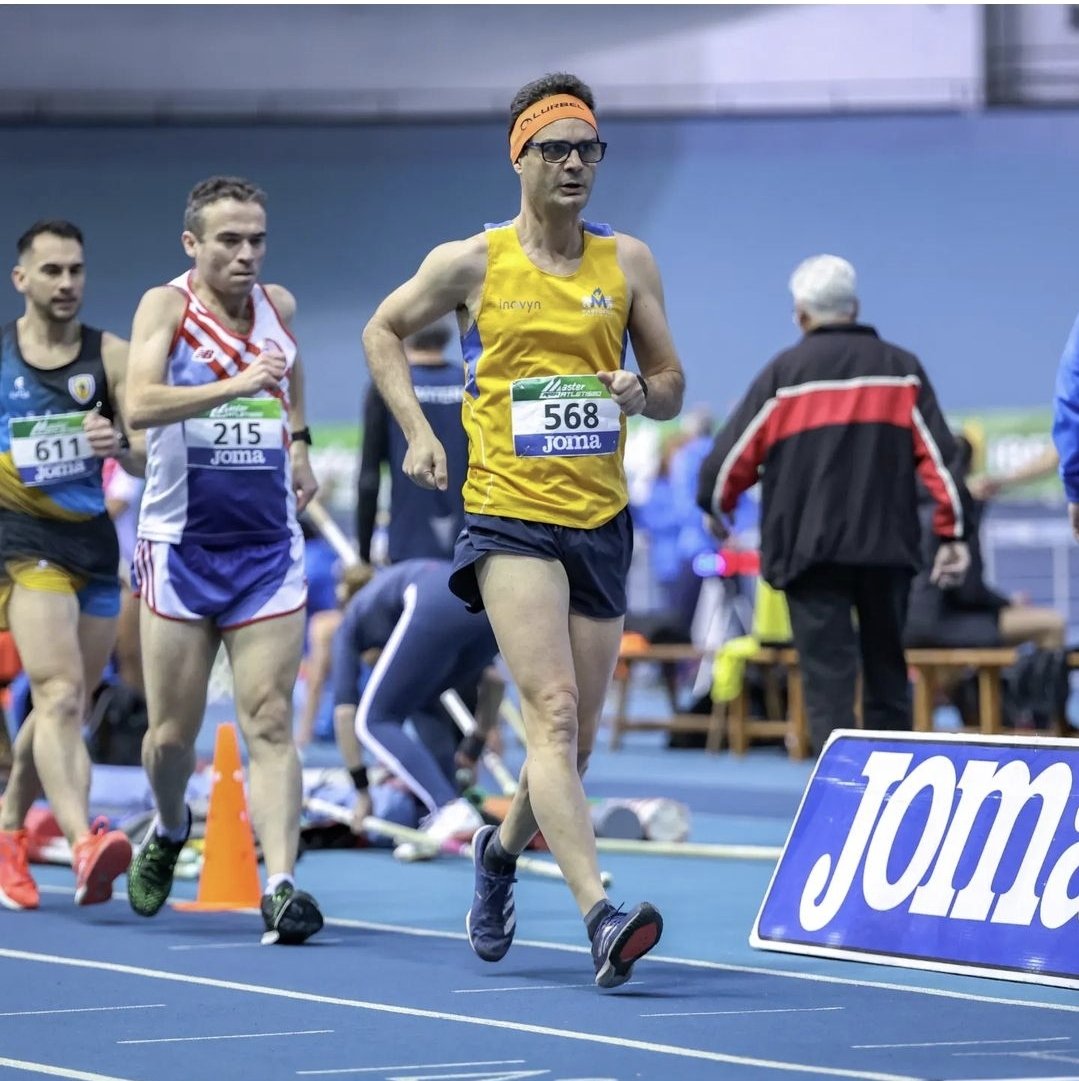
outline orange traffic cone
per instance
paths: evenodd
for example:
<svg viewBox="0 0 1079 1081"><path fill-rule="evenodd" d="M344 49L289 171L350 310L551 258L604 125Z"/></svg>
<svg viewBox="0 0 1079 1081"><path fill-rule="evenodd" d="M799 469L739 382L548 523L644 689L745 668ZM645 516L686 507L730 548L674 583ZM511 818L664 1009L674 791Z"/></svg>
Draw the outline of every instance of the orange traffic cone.
<svg viewBox="0 0 1079 1081"><path fill-rule="evenodd" d="M204 845L204 860L199 882L197 899L193 902L174 902L174 908L186 911L212 911L258 908L261 894L254 842L243 785L243 773L235 724L223 723L216 729L213 775Z"/></svg>

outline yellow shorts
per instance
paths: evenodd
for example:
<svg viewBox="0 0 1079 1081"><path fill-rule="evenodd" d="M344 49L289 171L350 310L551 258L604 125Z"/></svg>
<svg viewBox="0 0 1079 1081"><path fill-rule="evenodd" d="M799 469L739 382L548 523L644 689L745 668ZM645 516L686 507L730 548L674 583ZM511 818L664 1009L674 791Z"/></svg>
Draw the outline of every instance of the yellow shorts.
<svg viewBox="0 0 1079 1081"><path fill-rule="evenodd" d="M58 565L45 560L25 559L9 559L4 565L5 575L10 582L34 591L76 594L85 586L87 580Z"/></svg>
<svg viewBox="0 0 1079 1081"><path fill-rule="evenodd" d="M7 609L13 586L17 585L30 591L66 594L76 596L82 614L104 618L115 618L119 612L119 583L93 581L88 583L87 579L47 560L25 558L8 560L4 564L4 573L0 583L0 628L7 629Z"/></svg>

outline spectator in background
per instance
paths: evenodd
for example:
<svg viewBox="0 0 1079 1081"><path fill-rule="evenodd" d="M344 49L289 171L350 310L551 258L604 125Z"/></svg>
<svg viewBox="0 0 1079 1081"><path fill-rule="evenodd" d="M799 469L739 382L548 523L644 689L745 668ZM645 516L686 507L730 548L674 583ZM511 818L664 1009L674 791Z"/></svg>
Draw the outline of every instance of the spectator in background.
<svg viewBox="0 0 1079 1081"><path fill-rule="evenodd" d="M913 580L904 643L909 647L989 647L1030 642L1046 650L1063 648L1065 633L1065 619L1055 609L1036 606L1002 595L985 582L980 537L983 501L973 499L968 511L967 542L970 554L970 566L962 583L954 589L942 589L930 579L940 540L932 531L933 500L923 486L920 492L920 515L922 523L922 566ZM952 468L955 475L965 481L973 458L971 443L964 437L956 438L957 456Z"/></svg>
<svg viewBox="0 0 1079 1081"><path fill-rule="evenodd" d="M679 542L686 519L684 509L679 506L678 494L671 476L671 461L687 437L681 432L666 434L661 444L658 467L647 498L636 510L635 525L648 533L649 571L658 590L662 617L674 625L682 622L677 618L680 578L683 572L683 561L680 554ZM688 621L686 621L687 637L679 640L688 641ZM694 512L693 516L699 523L700 515Z"/></svg>
<svg viewBox="0 0 1079 1081"><path fill-rule="evenodd" d="M305 641L302 667L303 701L295 736L297 747L303 749L316 739L333 739L332 698L327 693L332 640L340 619L337 593L340 567L340 560L332 545L319 533L307 515L301 515L299 521L304 537L304 558L307 589Z"/></svg>
<svg viewBox="0 0 1079 1081"><path fill-rule="evenodd" d="M1077 319L1066 343L1059 365L1054 398L1053 441L1060 458L1060 473L1068 503L1069 518L1074 537L1079 541L1079 319Z"/></svg>
<svg viewBox="0 0 1079 1081"><path fill-rule="evenodd" d="M677 430L668 430L661 438L657 472L647 499L636 509L635 524L648 532L650 571L659 590L662 608L662 635L653 640L668 642L690 642L691 629L701 590L702 578L695 568L695 560L703 553L714 553L717 548L716 540L703 525L696 503L697 483L701 464L712 446L713 422L710 415L699 410L687 416L684 424Z"/></svg>
<svg viewBox="0 0 1079 1081"><path fill-rule="evenodd" d="M673 591L673 598L678 628L684 635L684 640L689 641L703 581L694 564L698 556L716 551L716 540L704 526L696 504L697 485L701 466L712 446L715 430L714 419L708 411L697 409L686 416L683 425L684 439L673 452L670 463L670 481L681 521L677 544L679 571Z"/></svg>
<svg viewBox="0 0 1079 1081"><path fill-rule="evenodd" d="M407 339L404 344L414 389L424 415L447 453L449 484L445 490L419 488L402 471L408 442L374 383L370 385L365 402L357 506L357 536L361 561L370 562L384 463L390 467L390 517L388 535L388 562L393 563L412 558L450 558L464 516L462 490L468 459L467 437L462 422L463 370L460 364L450 362L444 355L452 334L446 323L434 323Z"/></svg>
<svg viewBox="0 0 1079 1081"><path fill-rule="evenodd" d="M1060 464L1060 456L1055 446L1051 445L1023 465L1007 473L997 474L984 474L969 479L967 483L972 496L976 499L987 501L1008 490L1049 477L1058 471Z"/></svg>
<svg viewBox="0 0 1079 1081"><path fill-rule="evenodd" d="M765 366L721 431L701 470L698 499L718 537L727 535L723 517L732 513L739 495L761 479L762 576L772 587L786 591L795 646L800 653L811 739L818 753L834 728L852 727L859 654L863 676L863 718L866 728L902 730L910 726L908 683L902 640L911 579L920 562L916 480L919 476L937 504L932 527L941 540L930 576L935 583L951 587L961 582L970 558L964 541L966 490L943 463L955 460L954 440L943 419L932 386L917 358L856 321L859 308L854 267L838 256L819 255L802 262L791 277L795 320L805 337Z"/></svg>
<svg viewBox="0 0 1079 1081"><path fill-rule="evenodd" d="M470 837L485 823L471 802L459 797L455 782L455 754L462 740L460 730L447 718L439 700L442 693L455 688L463 699L475 700L481 677L498 650L487 616L470 614L449 589L450 561L419 559L402 561L371 576L368 564L356 569L340 595L347 602L333 642L334 727L341 755L358 791L356 818L361 824L371 805L361 747L406 785L426 814L422 829L439 841L460 833ZM360 690L365 660L373 660L373 669ZM404 726L410 720L415 739Z"/></svg>

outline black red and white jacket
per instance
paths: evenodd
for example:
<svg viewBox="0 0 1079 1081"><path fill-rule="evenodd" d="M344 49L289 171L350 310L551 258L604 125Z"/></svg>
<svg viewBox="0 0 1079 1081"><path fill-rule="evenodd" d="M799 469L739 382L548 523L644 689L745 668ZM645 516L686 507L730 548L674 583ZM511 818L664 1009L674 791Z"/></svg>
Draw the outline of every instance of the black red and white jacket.
<svg viewBox="0 0 1079 1081"><path fill-rule="evenodd" d="M761 554L763 578L781 590L815 564L838 564L919 567L920 537L916 482L919 477L935 502L933 529L943 539L962 539L968 494L947 465L955 459L955 444L921 364L913 354L882 340L871 326L838 323L812 330L796 346L779 354L759 374L717 438L699 473L698 504L711 515L730 514L740 494L760 481L762 486Z"/></svg>

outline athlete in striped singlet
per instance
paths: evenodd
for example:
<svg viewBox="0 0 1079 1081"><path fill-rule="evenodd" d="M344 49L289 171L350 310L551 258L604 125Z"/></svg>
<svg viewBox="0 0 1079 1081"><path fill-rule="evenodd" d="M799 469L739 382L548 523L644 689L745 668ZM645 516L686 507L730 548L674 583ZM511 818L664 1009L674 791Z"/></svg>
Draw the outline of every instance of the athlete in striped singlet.
<svg viewBox="0 0 1079 1081"><path fill-rule="evenodd" d="M303 643L306 592L302 535L296 517L318 489L309 462L301 358L289 327L296 305L287 289L258 283L266 242L265 194L237 177L213 177L195 186L188 199L181 242L195 266L168 284L146 292L134 317L128 404L131 425L147 431L146 485L140 513L134 575L142 600L141 626L149 725L142 756L156 799L158 816L132 861L128 879L130 904L139 915L155 915L169 895L176 861L191 826L183 794L195 764L194 747L203 718L211 666L223 641L233 673L237 715L249 751L251 812L268 876L261 907L269 941L301 942L322 928L322 917L313 898L295 888L293 876L298 847L301 792L300 762L292 737L292 699Z"/></svg>
<svg viewBox="0 0 1079 1081"><path fill-rule="evenodd" d="M9 908L37 908L39 897L28 869L24 818L42 789L73 851L77 905L100 903L112 897L112 881L125 870L131 857L131 844L122 832L108 829L103 819L89 827L90 761L82 734L88 696L97 686L114 643L120 603L119 549L102 490L102 460L118 456L134 473L143 470L142 452L129 448L118 417L128 353L126 341L78 322L85 282L82 233L65 220L36 222L20 239L13 282L25 299L25 315L0 331L0 612L9 626L30 682L33 709L16 740L14 765L0 813L0 903Z"/></svg>
<svg viewBox="0 0 1079 1081"><path fill-rule="evenodd" d="M434 248L413 277L384 300L364 332L371 374L410 442L404 470L422 487L446 487L446 456L417 403L401 343L411 332L452 310L458 312L466 367L463 418L471 443L464 493L466 521L457 545L451 588L475 610L485 606L501 652L521 695L529 745L521 785L502 827L480 829L475 838L476 890L467 921L470 942L480 957L495 962L508 952L516 925L512 887L515 861L539 826L569 885L586 923L599 987L613 987L628 980L632 964L658 941L663 920L648 902L621 914L609 904L598 873L595 840L580 777L586 767L620 644L632 541L623 458L627 414L671 419L681 408L685 380L668 328L658 271L649 249L637 239L580 219L606 146L599 138L590 89L572 75L551 75L521 88L511 106L509 159L522 184L519 216L471 237ZM623 367L627 338L632 344L642 378Z"/></svg>

